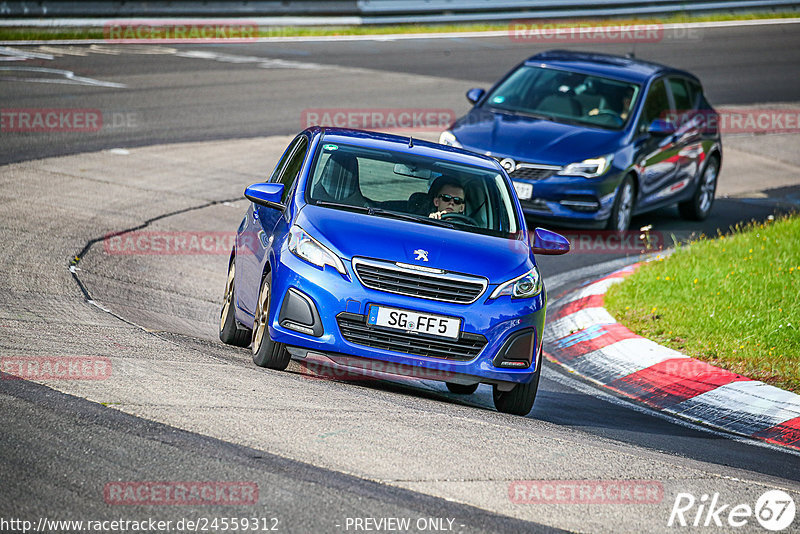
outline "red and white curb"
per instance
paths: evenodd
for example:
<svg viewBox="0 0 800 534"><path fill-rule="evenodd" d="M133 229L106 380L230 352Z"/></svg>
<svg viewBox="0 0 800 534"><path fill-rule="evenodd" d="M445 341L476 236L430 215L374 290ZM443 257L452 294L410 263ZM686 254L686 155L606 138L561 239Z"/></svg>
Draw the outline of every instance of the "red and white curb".
<svg viewBox="0 0 800 534"><path fill-rule="evenodd" d="M619 323L603 308L604 296L610 286L621 281L636 270L636 264L610 274L558 299L553 305L544 339L548 359L606 388L655 408L689 420L727 431L800 450L800 396L689 357L637 335Z"/></svg>

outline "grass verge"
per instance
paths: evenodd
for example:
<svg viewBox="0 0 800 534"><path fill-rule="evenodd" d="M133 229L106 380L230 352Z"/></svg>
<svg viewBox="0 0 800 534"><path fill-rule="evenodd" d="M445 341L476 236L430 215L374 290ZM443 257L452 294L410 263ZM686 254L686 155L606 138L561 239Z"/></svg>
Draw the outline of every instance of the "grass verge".
<svg viewBox="0 0 800 534"><path fill-rule="evenodd" d="M510 27L508 22L502 23L424 24L382 25L327 26L280 26L262 27L258 36L263 38L276 37L347 36L354 35L384 35L426 33L448 33L494 31L508 31ZM565 27L571 27L578 23L601 26L612 25L663 24L792 18L800 16L800 11L794 10L761 12L723 13L700 15L685 13L645 19L578 19L566 21L553 20L545 22ZM105 38L103 28L48 28L26 27L21 23L19 27L8 27L0 28L0 41L51 40L73 40L94 39L101 40ZM153 21L158 19L144 17L139 20ZM242 17L231 22L244 21L248 17ZM113 25L114 19L108 19ZM184 20L192 20L190 16Z"/></svg>
<svg viewBox="0 0 800 534"><path fill-rule="evenodd" d="M732 234L679 247L668 257L644 264L637 272L609 290L605 298L605 306L615 318L636 333L687 355L774 386L800 393L800 215L736 228Z"/></svg>

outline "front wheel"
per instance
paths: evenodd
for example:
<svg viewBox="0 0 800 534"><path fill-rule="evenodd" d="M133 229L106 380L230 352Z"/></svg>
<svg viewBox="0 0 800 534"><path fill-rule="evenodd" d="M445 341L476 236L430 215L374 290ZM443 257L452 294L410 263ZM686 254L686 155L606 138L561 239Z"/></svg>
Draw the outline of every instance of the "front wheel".
<svg viewBox="0 0 800 534"><path fill-rule="evenodd" d="M517 384L512 390L503 392L498 389L496 385L493 388L493 396L495 407L499 412L524 416L528 414L531 410L538 390L538 386L541 369L541 361L539 367L535 373L534 377L528 384Z"/></svg>
<svg viewBox="0 0 800 534"><path fill-rule="evenodd" d="M235 318L235 288L234 284L235 274L235 259L230 262L222 308L220 314L219 337L222 342L231 345L242 347L246 347L250 344L251 338L251 330L240 328L237 324Z"/></svg>
<svg viewBox="0 0 800 534"><path fill-rule="evenodd" d="M269 320L269 312L271 297L271 279L268 274L263 281L259 293L252 334L252 342L253 360L256 365L272 369L283 370L288 366L291 357L283 344L274 342L270 337L268 328Z"/></svg>
<svg viewBox="0 0 800 534"><path fill-rule="evenodd" d="M718 160L713 156L708 162L704 170L695 192L691 199L684 202L679 203L679 211L682 217L689 220L701 221L707 218L710 213L713 203L715 195L719 165Z"/></svg>
<svg viewBox="0 0 800 534"><path fill-rule="evenodd" d="M631 176L626 176L619 187L617 195L613 205L611 215L608 220L607 229L618 232L623 232L627 230L631 220L635 202L634 184Z"/></svg>

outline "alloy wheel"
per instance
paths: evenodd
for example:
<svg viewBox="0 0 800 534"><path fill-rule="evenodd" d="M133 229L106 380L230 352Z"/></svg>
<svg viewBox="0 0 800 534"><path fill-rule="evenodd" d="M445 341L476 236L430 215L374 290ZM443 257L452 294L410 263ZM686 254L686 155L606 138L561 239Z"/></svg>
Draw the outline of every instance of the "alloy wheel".
<svg viewBox="0 0 800 534"><path fill-rule="evenodd" d="M269 284L265 281L262 286L258 299L258 303L255 316L253 328L253 335L252 350L255 355L258 352L265 334L268 318L268 314L270 299L270 289Z"/></svg>

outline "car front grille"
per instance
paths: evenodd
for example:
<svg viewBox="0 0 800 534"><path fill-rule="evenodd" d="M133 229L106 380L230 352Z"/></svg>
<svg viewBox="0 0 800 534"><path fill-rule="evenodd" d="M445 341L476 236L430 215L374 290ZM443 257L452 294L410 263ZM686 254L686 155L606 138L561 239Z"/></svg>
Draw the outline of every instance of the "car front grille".
<svg viewBox="0 0 800 534"><path fill-rule="evenodd" d="M416 266L372 260L361 258L353 258L354 269L360 281L365 287L381 291L432 300L455 303L468 304L476 301L484 292L488 285L488 281L483 278Z"/></svg>
<svg viewBox="0 0 800 534"><path fill-rule="evenodd" d="M553 166L532 164L523 163L519 163L514 171L509 174L512 179L533 180L542 180L550 177L560 170L562 168Z"/></svg>
<svg viewBox="0 0 800 534"><path fill-rule="evenodd" d="M521 203L524 209L540 211L547 212L552 212L552 211L545 201L541 199L533 199L529 200L522 200Z"/></svg>
<svg viewBox="0 0 800 534"><path fill-rule="evenodd" d="M342 335L348 342L355 344L383 350L387 350L412 355L449 360L468 361L473 359L480 354L487 342L486 338L481 335L462 332L457 340L440 338L422 334L399 331L368 325L364 315L344 312L337 315L337 321Z"/></svg>

